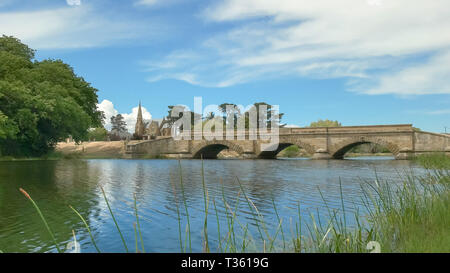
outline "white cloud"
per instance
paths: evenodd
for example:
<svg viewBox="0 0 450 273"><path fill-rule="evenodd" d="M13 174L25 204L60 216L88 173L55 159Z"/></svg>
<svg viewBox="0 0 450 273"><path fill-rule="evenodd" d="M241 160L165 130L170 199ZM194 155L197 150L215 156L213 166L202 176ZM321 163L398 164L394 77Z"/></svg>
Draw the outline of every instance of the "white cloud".
<svg viewBox="0 0 450 273"><path fill-rule="evenodd" d="M62 8L46 9L27 11L0 12L0 34L11 35L16 37L28 44L33 48L40 49L81 48L104 46L138 37L149 29L148 25L136 22L132 20L125 20L120 14L116 14L111 11L103 11L101 12L92 6L87 4L82 5L68 6ZM77 3L73 1L70 3Z"/></svg>
<svg viewBox="0 0 450 273"><path fill-rule="evenodd" d="M114 107L114 105L111 101L107 100L103 100L100 104L97 105L97 108L105 113L105 128L109 130L111 129L111 123L110 121L112 116L119 114L119 110L118 112ZM136 121L137 119L138 110L138 106L137 106L133 108L132 109L131 113L121 113L127 125L127 128L130 133L134 133ZM152 116L145 107L142 107L142 109L143 119L147 121L152 119Z"/></svg>
<svg viewBox="0 0 450 273"><path fill-rule="evenodd" d="M71 6L77 6L81 5L81 0L66 0L66 3Z"/></svg>
<svg viewBox="0 0 450 273"><path fill-rule="evenodd" d="M450 35L444 35L443 30L450 29L450 6L447 0L419 1L413 3L408 0L385 1L379 0L342 0L338 1L320 0L223 0L205 9L202 14L208 24L222 24L233 22L236 27L215 35L204 41L196 50L180 51L167 55L152 72L151 79L179 79L193 84L222 87L267 78L288 76L322 78L334 78L343 77L352 79L351 83L363 88L354 91L372 94L388 93L405 95L420 94L449 93L447 77L436 82L439 77L447 75L450 62L447 58L437 61L450 50ZM416 57L431 56L427 62L412 62ZM407 74L415 72L415 79L411 81ZM186 53L189 58L180 58ZM402 88L397 84L402 80Z"/></svg>
<svg viewBox="0 0 450 273"><path fill-rule="evenodd" d="M111 125L110 121L111 117L117 115L119 112L115 109L113 104L111 101L107 100L103 100L100 104L97 104L97 109L104 112L105 116L105 128L106 126L109 131Z"/></svg>
<svg viewBox="0 0 450 273"><path fill-rule="evenodd" d="M380 80L377 86L367 90L365 93L370 94L390 94L409 95L438 94L450 94L450 51L446 51L435 55L428 61L422 64L404 68L400 71L380 76Z"/></svg>

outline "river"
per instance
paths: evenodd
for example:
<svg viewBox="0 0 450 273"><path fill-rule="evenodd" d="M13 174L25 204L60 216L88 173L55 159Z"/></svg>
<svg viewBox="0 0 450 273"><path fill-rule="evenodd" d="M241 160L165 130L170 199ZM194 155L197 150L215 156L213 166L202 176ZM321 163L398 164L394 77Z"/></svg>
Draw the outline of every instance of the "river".
<svg viewBox="0 0 450 273"><path fill-rule="evenodd" d="M98 246L102 252L121 252L125 250L108 209L99 186L102 185L129 249L135 252L135 236L133 225L136 221L134 213L134 193L137 200L142 235L146 252L180 252L179 226L177 204L181 217L182 244L186 246L184 239L187 224L180 180L180 168L178 160L63 160L59 161L26 161L0 162L0 250L4 252L56 252L55 247L43 224L31 203L19 192L19 188L25 189L37 203L45 216L59 243L64 247L72 238L72 229L76 233L82 252L96 252L82 222L67 205L72 205L87 219ZM355 223L351 216L357 210L365 211L361 201L362 193L361 184L374 183L375 176L394 184L400 182L404 172L422 172L421 168L410 161L397 161L389 157L363 157L350 160L337 160L317 161L304 159L252 160L204 160L204 179L209 199L208 234L211 251L218 251L218 231L224 237L227 231L226 207L222 198L226 199L230 209L234 210L236 198L240 199L237 208L239 225L246 226L253 237L259 236L254 224L254 219L240 186L262 216L270 235L275 235L279 224L274 208L275 204L287 238L293 228L293 219L298 219L297 209L299 204L304 226L309 223L310 212L324 216L328 211L323 198L330 209L341 209L341 188L349 226ZM205 204L202 177L202 160L181 160L181 172L185 198L188 209L191 231L192 251L201 252L205 216L204 209ZM215 202L221 230L217 229Z"/></svg>

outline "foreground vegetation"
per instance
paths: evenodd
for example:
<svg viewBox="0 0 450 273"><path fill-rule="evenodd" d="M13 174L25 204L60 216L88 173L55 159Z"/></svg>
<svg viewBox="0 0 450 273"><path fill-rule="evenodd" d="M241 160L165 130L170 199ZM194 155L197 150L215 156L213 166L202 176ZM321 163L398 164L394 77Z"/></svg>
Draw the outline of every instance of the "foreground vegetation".
<svg viewBox="0 0 450 273"><path fill-rule="evenodd" d="M283 229L284 219L279 217L275 201L272 206L278 218L275 230L269 230L263 216L241 186L235 200L228 200L223 193L220 198L210 196L203 176L204 214L203 243L202 248L204 252L322 252L330 253L351 252L363 253L371 251L392 252L450 252L450 171L443 162L450 163L450 158L437 154L417 157L417 161L429 170L424 174L420 175L406 174L402 185L392 186L389 182L376 179L375 184L365 182L361 184L363 195L362 200L366 212L357 211L353 215L355 224L350 226L343 200L342 189L341 194L342 205L340 209L331 209L323 199L328 211L325 222L319 213L310 213L309 219L303 219L301 203L298 203L297 214L290 222L290 230ZM175 202L178 219L178 234L181 252L192 252L190 218L184 190L183 178L181 174L179 184L174 188ZM137 220L134 225L135 235L135 242L126 242L112 209L109 205L106 194L101 190L126 252L145 252L145 243L142 239L139 221L139 216L135 198L134 211ZM240 202L245 202L251 212L249 223L242 222L238 216L238 207ZM100 251L86 221L76 208L71 208L84 224L94 246L99 253ZM208 235L210 231L208 227L212 218L217 224L218 240L211 240ZM20 190L32 202L45 224L46 231L53 234L38 206L25 191ZM220 216L217 209L218 202L222 202L225 209L225 215ZM220 217L225 217L226 227L220 225ZM58 251L63 251L58 243L54 241ZM176 187L182 192L176 193ZM129 245L135 245L132 251Z"/></svg>

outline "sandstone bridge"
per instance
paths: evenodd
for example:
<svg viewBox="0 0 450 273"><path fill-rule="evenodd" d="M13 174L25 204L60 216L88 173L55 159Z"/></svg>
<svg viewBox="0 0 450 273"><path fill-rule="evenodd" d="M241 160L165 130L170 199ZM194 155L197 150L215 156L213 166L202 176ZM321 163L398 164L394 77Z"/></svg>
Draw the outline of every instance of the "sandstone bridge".
<svg viewBox="0 0 450 273"><path fill-rule="evenodd" d="M249 140L247 132L243 132L247 137L243 140L237 140L236 136L233 140L218 140L207 140L203 138L199 140L175 140L171 137L160 137L154 140L144 141L126 145L126 153L129 158L150 157L161 157L174 158L215 159L222 150L228 149L239 154L240 158L257 159L274 159L284 149L292 145L296 145L311 154L313 159L342 159L349 150L358 145L368 143L373 143L381 145L388 149L397 159L406 159L417 154L437 152L445 152L450 155L450 135L417 131L410 125L378 125L376 126L358 126L323 128L281 128L279 132L279 144L276 150L263 148L270 141L264 140Z"/></svg>

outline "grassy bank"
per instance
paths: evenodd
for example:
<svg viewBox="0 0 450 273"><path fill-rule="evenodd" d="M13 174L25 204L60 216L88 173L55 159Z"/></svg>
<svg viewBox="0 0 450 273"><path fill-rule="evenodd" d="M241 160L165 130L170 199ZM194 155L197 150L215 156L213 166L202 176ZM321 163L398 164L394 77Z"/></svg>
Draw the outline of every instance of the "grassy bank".
<svg viewBox="0 0 450 273"><path fill-rule="evenodd" d="M425 177L407 177L408 180L402 188L397 189L394 195L395 198L391 199L391 194L392 190L388 188L383 189L380 200L375 208L375 214L371 217L379 230L382 242L387 252L450 252L450 157L440 154L430 154L416 157L415 161L430 171Z"/></svg>
<svg viewBox="0 0 450 273"><path fill-rule="evenodd" d="M443 153L434 153L432 154L425 154L417 156L413 159L416 162L425 168L429 169L450 170L450 156L448 156Z"/></svg>
<svg viewBox="0 0 450 273"><path fill-rule="evenodd" d="M55 151L46 154L39 157L34 157L14 156L4 156L0 157L0 161L32 161L51 160L74 159L78 159L85 158L82 154L78 153L72 153L66 154L61 152Z"/></svg>
<svg viewBox="0 0 450 273"><path fill-rule="evenodd" d="M416 158L417 162L429 170L423 175L404 175L403 184L395 186L389 181L377 180L361 184L363 194L362 199L366 212L360 214L356 208L353 215L356 225L348 226L349 208L344 207L343 195L341 186L341 208L335 209L329 208L324 198L323 202L328 209L325 222L319 213L310 213L308 219L303 218L301 199L298 203L297 213L286 219L279 216L275 202L273 202L273 209L278 219L275 228L269 229L269 225L239 182L240 189L234 198L225 197L224 191L218 196L210 196L204 175L202 176L204 207L203 239L202 248L204 252L311 252L332 253L351 252L366 253L371 251L392 252L450 252L450 171L442 162L449 162L450 158L445 158L440 155L428 155ZM191 231L190 207L187 205L180 161L180 181L173 184L178 223L178 233L180 252L192 252L191 234L198 231ZM110 213L121 239L117 244L123 244L125 252L132 251L126 246L135 245L135 252L145 252L139 224L139 216L135 200L134 213L137 219L133 227L135 231L135 241L126 242L113 212L114 208L109 207L107 196L103 194ZM74 210L84 224L94 246L97 245L88 225L82 216ZM217 224L218 238L211 238L211 221ZM251 214L239 215L239 204L245 204ZM217 206L220 202L225 211L219 212ZM289 223L289 229L286 229L284 223ZM275 223L269 223L273 227ZM26 194L27 198L32 199Z"/></svg>

